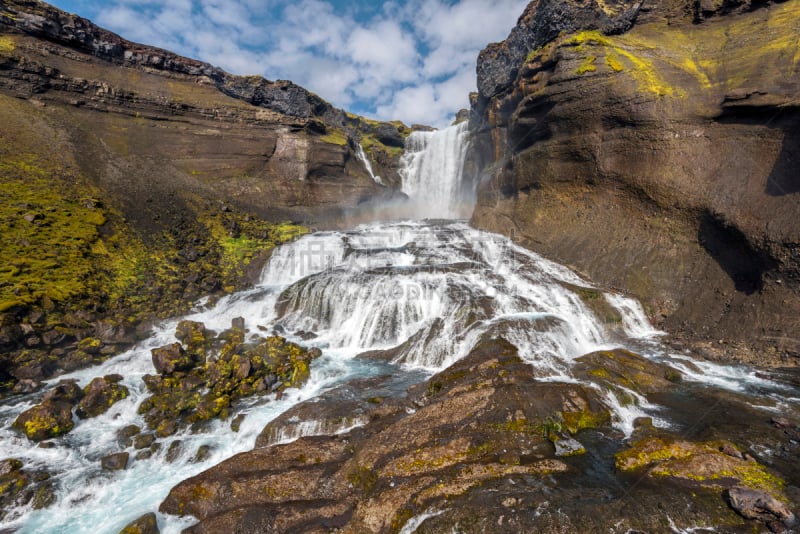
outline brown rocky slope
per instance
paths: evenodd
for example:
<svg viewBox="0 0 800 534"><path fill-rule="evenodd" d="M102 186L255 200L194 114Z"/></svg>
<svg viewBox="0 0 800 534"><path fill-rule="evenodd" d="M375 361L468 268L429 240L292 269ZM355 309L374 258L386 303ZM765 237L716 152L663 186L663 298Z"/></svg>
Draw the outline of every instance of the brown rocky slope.
<svg viewBox="0 0 800 534"><path fill-rule="evenodd" d="M578 358L575 374L586 382L567 384L537 380L534 367L521 360L514 346L500 338L482 340L467 357L407 392L390 394L393 376L361 380L291 409L266 427L253 450L237 455L173 488L160 507L161 512L199 519L187 533L334 532L355 533L424 532L675 532L679 531L762 532L766 523L775 533L795 526L798 486L796 423L773 420L748 406L745 398L681 383L681 372L624 350L603 351ZM611 424L611 415L602 398L602 390L636 392L668 406L675 425L671 430L653 428L650 418L641 418L626 445ZM326 427L347 426L357 419L364 425L345 434L302 438L289 444L273 445L272 437L301 421L315 421ZM745 508L726 503L740 495L758 496L764 504L761 515L749 515ZM698 422L697 405L710 407ZM759 451L780 451L761 457Z"/></svg>
<svg viewBox="0 0 800 534"><path fill-rule="evenodd" d="M506 41L488 46L478 61L478 93L473 99L474 150L470 164L483 178L473 225L511 235L519 242L588 274L593 280L628 292L642 301L656 325L685 337L708 356L796 366L800 350L800 203L800 101L800 2L690 0L590 2L537 0L531 3Z"/></svg>
<svg viewBox="0 0 800 534"><path fill-rule="evenodd" d="M34 0L11 0L0 3L0 221L0 394L24 381L23 391L56 372L86 365L126 347L137 338L136 327L151 317L176 315L204 296L243 287L257 275L272 246L307 231L284 221L323 225L365 202L392 194L392 188L377 185L355 156L355 143L361 141L386 184L397 183L396 165L408 130L401 123L379 123L345 113L293 83L230 75L218 68L162 50L131 43L80 18Z"/></svg>

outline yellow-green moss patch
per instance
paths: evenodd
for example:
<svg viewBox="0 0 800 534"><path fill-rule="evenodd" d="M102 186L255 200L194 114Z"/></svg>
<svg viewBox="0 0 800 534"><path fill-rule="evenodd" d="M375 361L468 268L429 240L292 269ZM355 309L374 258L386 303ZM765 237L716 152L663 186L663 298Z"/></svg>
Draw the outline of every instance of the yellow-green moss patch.
<svg viewBox="0 0 800 534"><path fill-rule="evenodd" d="M13 52L17 46L13 37L8 35L4 35L0 37L0 53L6 53Z"/></svg>
<svg viewBox="0 0 800 534"><path fill-rule="evenodd" d="M596 60L596 56L588 56L576 70L576 74L581 75L590 72L595 72L597 69L595 65Z"/></svg>
<svg viewBox="0 0 800 534"><path fill-rule="evenodd" d="M329 133L324 136L320 138L323 142L340 146L347 146L348 138L346 134L340 130L335 129L329 131Z"/></svg>

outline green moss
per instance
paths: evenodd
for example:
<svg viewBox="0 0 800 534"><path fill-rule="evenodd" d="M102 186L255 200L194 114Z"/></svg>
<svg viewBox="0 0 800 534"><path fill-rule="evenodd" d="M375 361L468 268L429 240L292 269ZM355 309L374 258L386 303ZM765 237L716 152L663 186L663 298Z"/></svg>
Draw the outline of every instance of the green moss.
<svg viewBox="0 0 800 534"><path fill-rule="evenodd" d="M573 434L585 429L596 428L607 426L611 420L611 413L607 410L601 410L595 412L588 410L573 412L562 412L563 425L569 432Z"/></svg>
<svg viewBox="0 0 800 534"><path fill-rule="evenodd" d="M578 32L567 39L564 43L575 47L582 53L587 46L591 46L604 48L604 54L614 53L616 61L621 58L630 65L629 73L638 83L640 90L651 92L659 96L679 96L674 89L665 82L659 75L652 61L636 54L623 45L623 41L603 34L596 30ZM594 68L594 60L590 64Z"/></svg>
<svg viewBox="0 0 800 534"><path fill-rule="evenodd" d="M717 486L733 483L755 489L766 491L778 498L784 499L782 494L786 482L770 472L762 465L752 460L747 461L730 457L720 451L723 442L712 442L690 443L659 438L651 438L635 442L629 449L616 453L616 468L625 471L635 470L652 465L649 472L651 476L662 477L673 477L691 480L707 486ZM720 467L717 471L701 474L689 462L698 455L712 458L717 455L725 461L717 463Z"/></svg>
<svg viewBox="0 0 800 534"><path fill-rule="evenodd" d="M576 70L576 74L582 75L588 72L594 72L597 70L595 64L596 60L596 56L588 56L583 62Z"/></svg>
<svg viewBox="0 0 800 534"><path fill-rule="evenodd" d="M0 53L9 53L14 51L16 47L15 41L13 37L9 35L0 36Z"/></svg>
<svg viewBox="0 0 800 534"><path fill-rule="evenodd" d="M620 72L624 70L624 66L617 55L610 52L606 54L605 60L606 64L612 71L616 72Z"/></svg>
<svg viewBox="0 0 800 534"><path fill-rule="evenodd" d="M382 143L372 135L368 134L363 134L360 140L360 142L366 153L371 155L376 151L382 151L392 158L396 158L402 155L404 151L404 148L388 146Z"/></svg>
<svg viewBox="0 0 800 534"><path fill-rule="evenodd" d="M206 227L212 238L212 246L216 246L219 253L219 267L223 276L223 286L231 290L238 285L237 280L242 277L244 268L260 253L271 250L277 245L294 239L309 232L307 228L287 222L276 224L269 223L255 217L241 216L229 212L209 214L198 208L198 218ZM237 229L232 236L232 227Z"/></svg>
<svg viewBox="0 0 800 534"><path fill-rule="evenodd" d="M0 252L0 294L0 301L7 310L12 303L33 304L46 297L54 302L62 302L83 294L95 270L91 249L99 237L98 228L105 223L105 215L89 198L82 197L80 187L70 191L57 187L50 175L58 171L48 167L48 162L41 162L35 154L10 154L0 149Z"/></svg>
<svg viewBox="0 0 800 534"><path fill-rule="evenodd" d="M377 482L378 476L376 472L368 467L359 465L347 474L347 479L349 483L366 494L372 489Z"/></svg>
<svg viewBox="0 0 800 534"><path fill-rule="evenodd" d="M60 436L69 432L74 427L74 423L69 422L62 426L60 426L55 418L47 416L35 416L24 422L22 430L28 438L34 441L39 441Z"/></svg>
<svg viewBox="0 0 800 534"><path fill-rule="evenodd" d="M345 146L348 142L348 138L346 134L340 130L333 129L326 135L320 138L323 142L340 146Z"/></svg>

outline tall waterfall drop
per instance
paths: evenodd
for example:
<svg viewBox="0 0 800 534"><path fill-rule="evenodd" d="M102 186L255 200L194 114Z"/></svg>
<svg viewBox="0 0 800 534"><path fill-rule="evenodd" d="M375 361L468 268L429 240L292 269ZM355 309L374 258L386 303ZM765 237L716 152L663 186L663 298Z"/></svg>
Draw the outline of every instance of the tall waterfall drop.
<svg viewBox="0 0 800 534"><path fill-rule="evenodd" d="M431 132L413 132L406 141L406 151L401 161L402 192L409 196L415 209L414 213L420 218L447 219L461 219L470 217L476 200L473 184L465 184L463 178L464 161L468 150L468 123L461 123L443 130Z"/></svg>

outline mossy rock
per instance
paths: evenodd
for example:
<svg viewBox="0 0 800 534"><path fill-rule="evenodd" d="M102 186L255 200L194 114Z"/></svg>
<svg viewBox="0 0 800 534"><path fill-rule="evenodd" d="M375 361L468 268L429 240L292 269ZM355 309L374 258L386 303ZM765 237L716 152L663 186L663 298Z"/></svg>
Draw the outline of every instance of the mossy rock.
<svg viewBox="0 0 800 534"><path fill-rule="evenodd" d="M14 422L13 427L21 431L31 440L36 442L61 436L72 430L74 426L72 418L72 404L60 401L46 401L20 414Z"/></svg>
<svg viewBox="0 0 800 534"><path fill-rule="evenodd" d="M61 381L53 388L45 393L43 397L43 401L59 401L74 404L83 398L85 394L83 389L73 380Z"/></svg>
<svg viewBox="0 0 800 534"><path fill-rule="evenodd" d="M23 492L27 487L30 482L30 478L28 474L21 470L17 469L0 476L0 519L3 515L3 510L9 509L13 506L25 504L27 500Z"/></svg>
<svg viewBox="0 0 800 534"><path fill-rule="evenodd" d="M104 413L117 402L128 397L129 393L128 388L123 385L109 381L106 377L99 377L92 380L84 389L84 397L81 399L76 408L76 415L82 419L92 418L100 415Z"/></svg>
<svg viewBox="0 0 800 534"><path fill-rule="evenodd" d="M179 322L176 328L175 336L181 344L185 347L186 351L193 355L196 360L204 363L207 350L215 337L213 332L207 330L205 326L202 322L184 320Z"/></svg>
<svg viewBox="0 0 800 534"><path fill-rule="evenodd" d="M678 382L682 381L682 373L670 366L651 361L644 357L623 349L593 352L577 359L574 371L576 377L601 383L605 386L619 386L642 394L669 390Z"/></svg>
<svg viewBox="0 0 800 534"><path fill-rule="evenodd" d="M729 488L737 486L764 491L784 501L783 491L786 481L773 474L751 457L742 453L732 443L725 441L703 442L692 442L664 437L653 437L634 442L631 447L616 454L614 463L619 471L645 470L648 476L652 478L670 479L708 488Z"/></svg>
<svg viewBox="0 0 800 534"><path fill-rule="evenodd" d="M155 513L148 513L138 518L127 525L118 534L159 534L160 532L157 523L157 519Z"/></svg>
<svg viewBox="0 0 800 534"><path fill-rule="evenodd" d="M92 355L99 353L103 345L102 341L100 339L92 337L83 339L79 342L77 348L79 350Z"/></svg>
<svg viewBox="0 0 800 534"><path fill-rule="evenodd" d="M182 371L189 370L194 367L195 361L184 349L180 343L175 343L157 348L151 350L153 365L158 373L164 375L169 375L177 371Z"/></svg>

